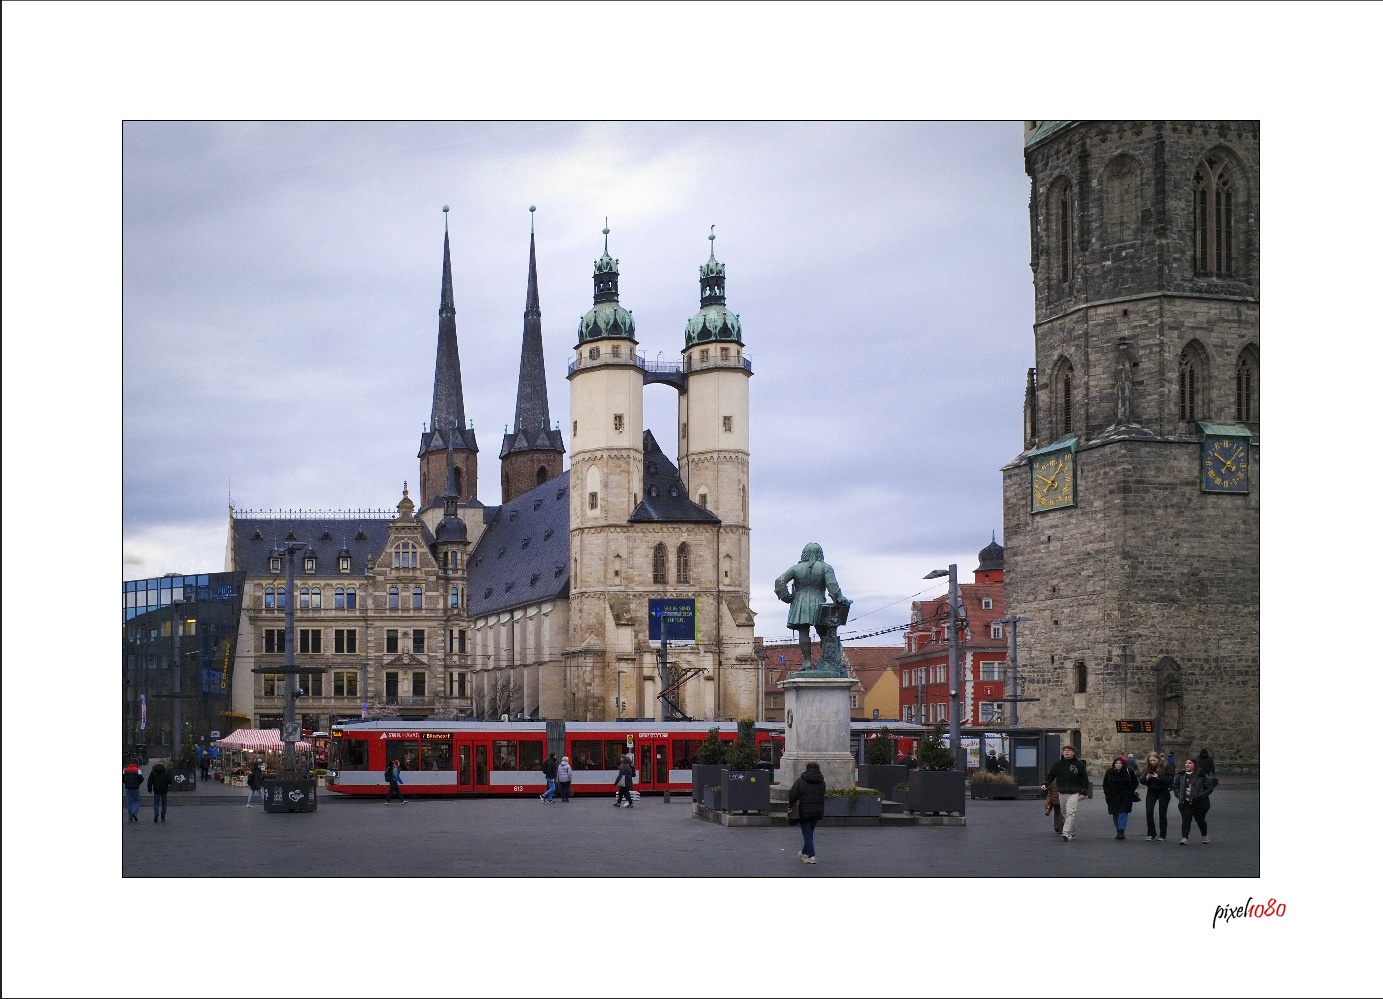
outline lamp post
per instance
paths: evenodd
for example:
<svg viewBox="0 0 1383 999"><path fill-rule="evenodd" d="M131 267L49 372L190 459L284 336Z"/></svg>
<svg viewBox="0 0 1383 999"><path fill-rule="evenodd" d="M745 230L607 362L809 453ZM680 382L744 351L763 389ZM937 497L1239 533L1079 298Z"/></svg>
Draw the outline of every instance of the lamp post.
<svg viewBox="0 0 1383 999"><path fill-rule="evenodd" d="M967 766L962 762L960 732L961 689L957 677L959 652L958 643L960 623L957 572L957 564L951 564L947 570L934 570L923 578L928 579L949 577L948 597L949 615L948 640L948 671L950 702L948 733L956 767L964 772Z"/></svg>
<svg viewBox="0 0 1383 999"><path fill-rule="evenodd" d="M306 547L305 543L299 542L287 545L284 551L286 566L286 586L288 601L285 610L285 636L286 640L284 666L285 680L285 709L283 730L285 779L291 780L296 779L295 739L293 730L295 723L295 703L297 695L297 676L294 659L295 647L297 638L294 627L294 614L297 598L294 588L293 568L295 555Z"/></svg>

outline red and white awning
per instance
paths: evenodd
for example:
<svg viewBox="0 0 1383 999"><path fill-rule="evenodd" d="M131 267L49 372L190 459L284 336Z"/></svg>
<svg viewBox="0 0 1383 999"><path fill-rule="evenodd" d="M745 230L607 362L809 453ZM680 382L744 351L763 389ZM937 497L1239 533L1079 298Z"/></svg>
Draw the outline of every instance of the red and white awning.
<svg viewBox="0 0 1383 999"><path fill-rule="evenodd" d="M239 729L228 736L216 742L221 749L248 751L280 752L285 748L278 729ZM311 752L311 743L307 741L299 741L294 746L299 752Z"/></svg>

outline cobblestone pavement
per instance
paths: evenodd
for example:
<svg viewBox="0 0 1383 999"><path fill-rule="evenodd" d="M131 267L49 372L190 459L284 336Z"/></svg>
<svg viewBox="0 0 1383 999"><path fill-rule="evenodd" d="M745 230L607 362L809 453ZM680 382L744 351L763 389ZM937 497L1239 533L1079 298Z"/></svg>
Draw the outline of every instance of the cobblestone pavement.
<svg viewBox="0 0 1383 999"><path fill-rule="evenodd" d="M802 842L797 828L727 828L693 819L688 797L643 799L634 809L613 809L609 799L585 798L545 805L534 798L414 800L405 805L327 796L316 813L272 814L235 804L180 809L171 795L168 823L153 824L151 809L141 808L141 823L123 825L123 874L128 877L320 876L615 877L1258 877L1260 869L1258 788L1220 788L1208 816L1212 844L1202 845L1193 827L1191 846L1178 846L1178 815L1172 806L1168 842L1146 842L1141 803L1131 817L1128 841L1115 841L1112 822L1099 799L1082 803L1075 840L1063 844L1037 801L969 801L967 827L829 828L816 830L817 866L803 865L796 856Z"/></svg>

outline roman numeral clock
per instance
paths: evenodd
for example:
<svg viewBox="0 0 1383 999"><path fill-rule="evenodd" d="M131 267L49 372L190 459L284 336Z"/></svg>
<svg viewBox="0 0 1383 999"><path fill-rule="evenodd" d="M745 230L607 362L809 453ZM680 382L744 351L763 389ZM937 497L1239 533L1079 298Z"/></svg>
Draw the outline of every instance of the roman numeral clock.
<svg viewBox="0 0 1383 999"><path fill-rule="evenodd" d="M1248 429L1237 425L1224 426L1201 422L1202 438L1201 461L1201 490L1207 493L1247 493L1249 489L1249 445L1251 438Z"/></svg>
<svg viewBox="0 0 1383 999"><path fill-rule="evenodd" d="M1075 449L1078 439L1075 435L1069 435L1046 447L1035 450L1029 456L1031 476L1031 513L1037 513L1076 505L1076 476Z"/></svg>

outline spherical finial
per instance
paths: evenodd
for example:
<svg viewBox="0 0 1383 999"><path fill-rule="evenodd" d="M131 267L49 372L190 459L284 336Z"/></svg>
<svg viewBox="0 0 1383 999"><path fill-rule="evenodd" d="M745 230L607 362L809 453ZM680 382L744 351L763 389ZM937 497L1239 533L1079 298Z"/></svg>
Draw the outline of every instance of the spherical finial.
<svg viewBox="0 0 1383 999"><path fill-rule="evenodd" d="M449 206L447 205L443 205L441 210L445 213L449 213Z"/></svg>
<svg viewBox="0 0 1383 999"><path fill-rule="evenodd" d="M536 212L536 206L534 205L530 205L529 209L530 213L532 213Z"/></svg>

